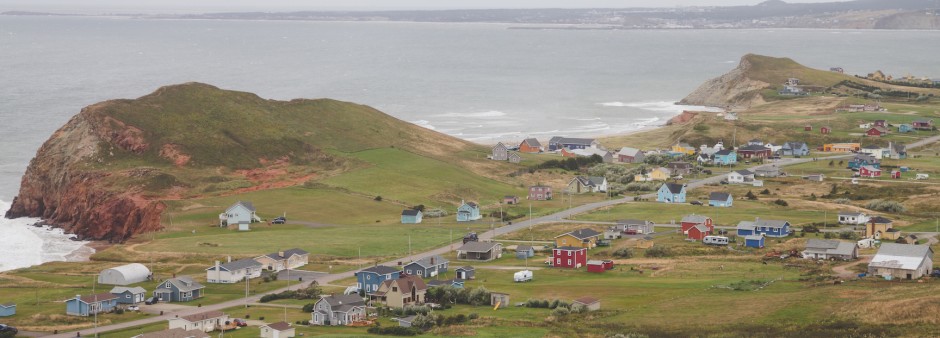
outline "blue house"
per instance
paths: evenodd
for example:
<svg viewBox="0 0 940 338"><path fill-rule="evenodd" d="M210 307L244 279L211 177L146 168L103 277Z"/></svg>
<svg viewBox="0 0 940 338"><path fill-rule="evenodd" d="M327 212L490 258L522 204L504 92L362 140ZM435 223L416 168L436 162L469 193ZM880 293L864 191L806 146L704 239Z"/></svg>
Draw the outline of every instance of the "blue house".
<svg viewBox="0 0 940 338"><path fill-rule="evenodd" d="M142 302L144 302L146 293L145 289L141 287L125 287L119 286L113 288L110 293L118 297L118 303L125 304L136 304Z"/></svg>
<svg viewBox="0 0 940 338"><path fill-rule="evenodd" d="M533 247L526 245L518 245L516 249L516 258L520 259L524 259L533 257L534 255L534 251Z"/></svg>
<svg viewBox="0 0 940 338"><path fill-rule="evenodd" d="M782 146L779 153L783 156L805 156L809 154L809 150L808 145L804 142L785 142Z"/></svg>
<svg viewBox="0 0 940 338"><path fill-rule="evenodd" d="M432 256L426 257L408 264L404 265L404 274L408 275L412 275L424 278L437 276L447 271L449 261L446 259L438 255L434 255Z"/></svg>
<svg viewBox="0 0 940 338"><path fill-rule="evenodd" d="M901 133L906 133L914 131L914 129L912 125L910 124L901 124L899 125L898 126L898 132Z"/></svg>
<svg viewBox="0 0 940 338"><path fill-rule="evenodd" d="M686 189L685 185L681 184L671 183L666 183L661 186L658 192L657 197L657 202L672 203L684 203L686 200Z"/></svg>
<svg viewBox="0 0 940 338"><path fill-rule="evenodd" d="M856 154L854 158L848 162L848 168L851 169L857 170L864 166L870 166L875 168L880 169L880 161L875 156L867 154Z"/></svg>
<svg viewBox="0 0 940 338"><path fill-rule="evenodd" d="M737 153L732 150L728 149L724 149L714 153L713 158L713 163L717 165L732 165L737 163Z"/></svg>
<svg viewBox="0 0 940 338"><path fill-rule="evenodd" d="M77 295L73 298L66 301L66 314L76 316L89 316L98 313L106 313L111 311L118 306L118 297L110 293L103 293L101 294L85 296Z"/></svg>
<svg viewBox="0 0 940 338"><path fill-rule="evenodd" d="M730 193L718 192L712 192L709 196L709 205L715 207L731 207L733 203L733 199Z"/></svg>
<svg viewBox="0 0 940 338"><path fill-rule="evenodd" d="M758 218L754 221L740 221L736 228L738 236L763 235L769 237L787 237L790 233L790 223L782 220L763 220Z"/></svg>
<svg viewBox="0 0 940 338"><path fill-rule="evenodd" d="M14 303L7 303L3 304L0 304L0 317L7 317L12 316L16 314L16 304Z"/></svg>
<svg viewBox="0 0 940 338"><path fill-rule="evenodd" d="M182 276L180 277L168 279L160 283L155 291L153 292L153 296L164 302L183 302L188 301L202 297L204 286L194 281L189 276Z"/></svg>
<svg viewBox="0 0 940 338"><path fill-rule="evenodd" d="M464 288L464 280L460 279L450 279L448 280L433 280L428 282L427 285L430 289L432 287L449 286L460 289Z"/></svg>
<svg viewBox="0 0 940 338"><path fill-rule="evenodd" d="M423 214L420 210L408 209L404 209L401 214L401 224L418 224L422 222Z"/></svg>
<svg viewBox="0 0 940 338"><path fill-rule="evenodd" d="M355 273L357 280L357 286L361 292L368 293L377 291L382 282L386 280L398 279L400 277L402 270L396 268L380 265L361 270Z"/></svg>
<svg viewBox="0 0 940 338"><path fill-rule="evenodd" d="M763 248L765 243L764 236L758 235L752 235L748 236L744 236L745 242L745 246L747 247L758 248Z"/></svg>
<svg viewBox="0 0 940 338"><path fill-rule="evenodd" d="M480 214L480 208L476 203L472 202L462 202L462 205L458 206L456 219L458 222L471 221L478 220L482 218Z"/></svg>

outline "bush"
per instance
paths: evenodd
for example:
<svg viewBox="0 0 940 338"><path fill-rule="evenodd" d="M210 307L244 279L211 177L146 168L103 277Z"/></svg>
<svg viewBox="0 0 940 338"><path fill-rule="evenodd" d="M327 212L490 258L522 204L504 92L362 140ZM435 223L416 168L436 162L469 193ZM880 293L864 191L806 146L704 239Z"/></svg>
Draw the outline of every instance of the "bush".
<svg viewBox="0 0 940 338"><path fill-rule="evenodd" d="M615 257L628 259L633 257L634 253L632 249L628 248L620 248L613 252L611 255Z"/></svg>
<svg viewBox="0 0 940 338"><path fill-rule="evenodd" d="M419 329L412 327L391 326L387 327L383 327L375 326L376 327L371 327L366 331L371 334L382 335L409 336L415 336L421 333Z"/></svg>
<svg viewBox="0 0 940 338"><path fill-rule="evenodd" d="M779 199L778 199L773 202L773 203L780 206L788 206L788 204L785 200Z"/></svg>
<svg viewBox="0 0 940 338"><path fill-rule="evenodd" d="M315 303L306 303L302 308L302 312L307 313L312 313L315 305Z"/></svg>
<svg viewBox="0 0 940 338"><path fill-rule="evenodd" d="M814 233L818 233L819 231L818 227L817 226L812 224L807 224L809 225L804 225L802 228L802 232Z"/></svg>
<svg viewBox="0 0 940 338"><path fill-rule="evenodd" d="M835 237L832 232L827 232L825 233L824 234L824 238L827 239L831 239Z"/></svg>
<svg viewBox="0 0 940 338"><path fill-rule="evenodd" d="M470 320L474 320L479 318L479 315L476 313L471 313L468 315L468 319Z"/></svg>
<svg viewBox="0 0 940 338"><path fill-rule="evenodd" d="M655 246L645 250L644 256L650 258L666 257L671 256L672 253L668 246Z"/></svg>
<svg viewBox="0 0 940 338"><path fill-rule="evenodd" d="M859 236L856 232L849 230L842 230L838 235L840 239L853 240L857 240Z"/></svg>
<svg viewBox="0 0 940 338"><path fill-rule="evenodd" d="M839 204L849 204L851 200L846 198L839 198L837 199L836 199L832 202Z"/></svg>
<svg viewBox="0 0 940 338"><path fill-rule="evenodd" d="M562 317L567 315L571 312L568 308L564 307L559 307L555 309L550 313L554 316L558 317Z"/></svg>
<svg viewBox="0 0 940 338"><path fill-rule="evenodd" d="M380 202L383 200L382 196L378 195L374 198L375 201Z"/></svg>
<svg viewBox="0 0 940 338"><path fill-rule="evenodd" d="M771 193L768 188L767 190L766 188L759 193L762 195L769 195Z"/></svg>
<svg viewBox="0 0 940 338"><path fill-rule="evenodd" d="M306 288L298 290L290 290L275 294L268 294L261 297L260 302L264 303L280 299L318 299L322 293L322 291L317 282L313 282Z"/></svg>
<svg viewBox="0 0 940 338"><path fill-rule="evenodd" d="M875 200L866 204L866 208L877 211L895 213L900 213L905 211L905 207L901 204L899 202L886 200Z"/></svg>
<svg viewBox="0 0 940 338"><path fill-rule="evenodd" d="M757 200L757 196L751 191L749 190L747 194L744 196L749 200Z"/></svg>

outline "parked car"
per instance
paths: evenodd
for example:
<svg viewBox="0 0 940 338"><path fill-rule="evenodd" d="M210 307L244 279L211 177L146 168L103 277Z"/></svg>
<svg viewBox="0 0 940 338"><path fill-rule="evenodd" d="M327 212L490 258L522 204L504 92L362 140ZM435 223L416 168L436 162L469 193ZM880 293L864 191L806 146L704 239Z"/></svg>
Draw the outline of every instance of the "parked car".
<svg viewBox="0 0 940 338"><path fill-rule="evenodd" d="M695 205L700 206L704 205L703 202L697 200L690 202L691 205Z"/></svg>
<svg viewBox="0 0 940 338"><path fill-rule="evenodd" d="M244 327L248 325L246 321L242 319L238 318L237 318L233 320L233 322L234 324L239 327Z"/></svg>
<svg viewBox="0 0 940 338"><path fill-rule="evenodd" d="M277 218L273 219L272 224L285 224L287 220L286 219L285 217L275 217Z"/></svg>
<svg viewBox="0 0 940 338"><path fill-rule="evenodd" d="M129 311L138 311L140 310L139 306L135 305L130 305L132 306L128 306L127 309Z"/></svg>
<svg viewBox="0 0 940 338"><path fill-rule="evenodd" d="M145 302L146 305L152 305L157 303L158 301L158 299L154 297L150 297L146 299Z"/></svg>
<svg viewBox="0 0 940 338"><path fill-rule="evenodd" d="M0 324L0 333L11 333L14 335L16 335L18 333L18 329L14 327L6 325L7 324Z"/></svg>
<svg viewBox="0 0 940 338"><path fill-rule="evenodd" d="M637 230L635 229L627 229L622 232L625 234L630 235L634 235L638 234Z"/></svg>

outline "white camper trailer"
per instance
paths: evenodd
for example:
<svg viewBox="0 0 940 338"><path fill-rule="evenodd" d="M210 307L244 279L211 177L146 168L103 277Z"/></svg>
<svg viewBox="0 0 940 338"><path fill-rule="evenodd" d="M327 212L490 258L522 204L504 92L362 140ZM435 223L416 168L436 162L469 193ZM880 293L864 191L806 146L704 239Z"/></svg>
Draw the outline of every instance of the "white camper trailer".
<svg viewBox="0 0 940 338"><path fill-rule="evenodd" d="M532 271L528 270L525 270L517 272L514 275L514 282L526 282L532 280L533 276L533 275Z"/></svg>
<svg viewBox="0 0 940 338"><path fill-rule="evenodd" d="M729 243L729 239L728 237L720 236L705 236L702 242L707 245L717 245L721 246L730 244Z"/></svg>

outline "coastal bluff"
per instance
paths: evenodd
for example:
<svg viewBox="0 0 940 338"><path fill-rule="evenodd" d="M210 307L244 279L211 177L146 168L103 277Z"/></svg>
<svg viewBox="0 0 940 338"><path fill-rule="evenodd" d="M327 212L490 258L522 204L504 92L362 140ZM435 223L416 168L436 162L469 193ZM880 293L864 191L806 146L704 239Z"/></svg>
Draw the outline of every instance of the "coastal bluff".
<svg viewBox="0 0 940 338"><path fill-rule="evenodd" d="M679 102L679 104L718 107L742 106L747 107L765 103L760 91L772 87L771 83L755 79L751 76L757 62L768 57L751 54L742 57L737 67L725 74L707 81Z"/></svg>

